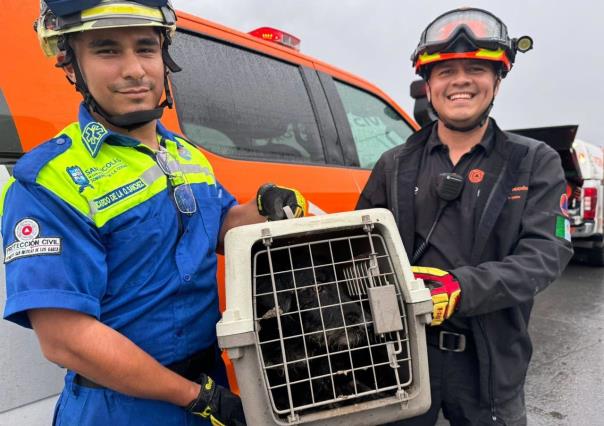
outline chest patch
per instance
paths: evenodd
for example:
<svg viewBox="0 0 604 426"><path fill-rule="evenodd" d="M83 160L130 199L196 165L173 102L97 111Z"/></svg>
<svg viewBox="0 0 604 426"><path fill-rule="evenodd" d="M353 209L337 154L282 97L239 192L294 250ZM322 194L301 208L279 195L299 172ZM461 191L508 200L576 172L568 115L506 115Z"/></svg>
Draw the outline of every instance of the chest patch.
<svg viewBox="0 0 604 426"><path fill-rule="evenodd" d="M103 210L133 195L147 187L147 185L140 179L136 179L136 180L120 187L94 200L93 201L98 211Z"/></svg>
<svg viewBox="0 0 604 426"><path fill-rule="evenodd" d="M481 183L484 178L485 173L483 170L479 169L472 169L468 174L468 179L471 183L476 184Z"/></svg>

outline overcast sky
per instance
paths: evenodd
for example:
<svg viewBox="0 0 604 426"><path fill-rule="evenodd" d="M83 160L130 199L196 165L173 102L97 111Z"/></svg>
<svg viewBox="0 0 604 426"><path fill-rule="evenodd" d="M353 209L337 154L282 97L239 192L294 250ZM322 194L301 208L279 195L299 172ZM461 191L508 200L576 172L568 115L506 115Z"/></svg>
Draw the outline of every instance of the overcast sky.
<svg viewBox="0 0 604 426"><path fill-rule="evenodd" d="M490 10L504 21L511 36L531 35L536 47L527 53L517 55L515 66L503 83L492 114L504 129L570 124L579 124L578 138L604 146L604 108L602 104L604 92L604 3L596 0L507 0L481 0L470 2L433 0L172 0L176 8L246 32L261 26L272 26L291 33L302 40L301 50L305 53L360 76L381 88L412 115L413 104L409 94L409 84L415 77L409 57L417 44L421 32L430 21L443 12L459 6L474 6Z"/></svg>

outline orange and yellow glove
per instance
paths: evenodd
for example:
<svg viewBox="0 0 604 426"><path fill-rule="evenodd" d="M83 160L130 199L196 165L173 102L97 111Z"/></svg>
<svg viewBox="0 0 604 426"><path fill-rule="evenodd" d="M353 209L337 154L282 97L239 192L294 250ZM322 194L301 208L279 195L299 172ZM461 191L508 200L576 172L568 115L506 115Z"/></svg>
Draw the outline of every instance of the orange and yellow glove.
<svg viewBox="0 0 604 426"><path fill-rule="evenodd" d="M460 298L461 290L459 283L451 273L437 268L412 266L412 268L415 278L421 278L430 290L433 303L433 319L430 325L434 326L442 324L444 320L450 318L455 310Z"/></svg>

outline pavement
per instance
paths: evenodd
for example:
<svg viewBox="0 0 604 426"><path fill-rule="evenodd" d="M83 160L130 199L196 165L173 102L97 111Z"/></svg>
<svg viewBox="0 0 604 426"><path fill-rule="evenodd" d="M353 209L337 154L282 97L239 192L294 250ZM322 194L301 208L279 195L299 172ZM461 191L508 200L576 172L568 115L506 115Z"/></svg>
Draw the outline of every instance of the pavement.
<svg viewBox="0 0 604 426"><path fill-rule="evenodd" d="M533 358L529 370L525 389L529 425L542 426L575 425L603 425L604 421L600 410L604 409L604 268L592 267L572 264L565 270L564 275L537 297L529 328L534 346Z"/></svg>
<svg viewBox="0 0 604 426"><path fill-rule="evenodd" d="M604 269L574 263L569 265L561 277L536 297L529 326L529 330L533 343L533 355L527 376L525 388L528 426L589 426L604 425L603 417L600 410L604 409ZM450 424L441 415L436 426L444 426Z"/></svg>

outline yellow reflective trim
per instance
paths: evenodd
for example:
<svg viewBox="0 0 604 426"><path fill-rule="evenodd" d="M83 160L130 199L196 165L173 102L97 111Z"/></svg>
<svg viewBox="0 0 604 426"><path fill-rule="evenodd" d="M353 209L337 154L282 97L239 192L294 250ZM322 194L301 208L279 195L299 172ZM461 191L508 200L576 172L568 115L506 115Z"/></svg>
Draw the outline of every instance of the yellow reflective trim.
<svg viewBox="0 0 604 426"><path fill-rule="evenodd" d="M502 57L502 55L506 52L502 49L499 49L495 51L486 49L479 49L475 54L476 57L498 58Z"/></svg>
<svg viewBox="0 0 604 426"><path fill-rule="evenodd" d="M89 217L90 211L88 204L84 198L78 193L78 189L65 169L76 164L73 154L74 145L77 148L77 142L81 138L81 134L78 123L73 123L59 133L69 137L72 141L72 146L67 150L53 159L43 167L36 178L36 182L70 205L82 214Z"/></svg>
<svg viewBox="0 0 604 426"><path fill-rule="evenodd" d="M167 188L166 179L161 177L139 192L118 202L103 210L95 212L93 219L97 227L101 227L107 223L110 220L147 201Z"/></svg>
<svg viewBox="0 0 604 426"><path fill-rule="evenodd" d="M425 53L419 56L419 63L422 64L428 63L440 59L441 55L438 53L431 54Z"/></svg>
<svg viewBox="0 0 604 426"><path fill-rule="evenodd" d="M9 188L12 184L16 181L14 177L11 176L7 182L2 188L2 191L0 195L0 218L3 214L3 211L4 201Z"/></svg>
<svg viewBox="0 0 604 426"><path fill-rule="evenodd" d="M87 9L81 12L82 19L93 19L110 15L119 15L134 16L144 18L151 18L156 20L163 21L163 15L159 9L140 5L120 4L115 4L113 5L101 5Z"/></svg>
<svg viewBox="0 0 604 426"><path fill-rule="evenodd" d="M103 209L97 209L94 201L117 190L123 186L141 179L148 170L156 166L155 162L148 156L129 147L104 144L96 158L92 158L89 154L81 140L81 131L78 123L73 123L61 132L73 140L70 148L50 161L41 169L36 181L85 216L93 220L97 227L101 227L108 221L165 190L166 184L163 174L151 182L145 182L147 186L140 191L127 195ZM66 168L79 167L88 180L88 185L78 186L68 172Z"/></svg>
<svg viewBox="0 0 604 426"><path fill-rule="evenodd" d="M176 137L181 147L180 150L186 150L189 154L190 159L185 159L179 151L176 141L170 140L166 140L166 148L169 152L179 164L180 168L184 173L189 184L200 183L205 183L212 186L216 181L211 164L200 150L185 140L181 138Z"/></svg>
<svg viewBox="0 0 604 426"><path fill-rule="evenodd" d="M69 137L73 143L68 149L51 160L43 167L37 177L37 182L83 215L91 219L97 227L101 227L111 220L147 201L167 189L167 181L164 173L152 170L158 167L152 157L127 146L104 144L95 159L90 156L82 141L81 130L77 121L64 129L60 134ZM181 141L180 154L175 140L166 140L167 148L180 164L189 183L214 185L216 182L211 165L203 153L186 141ZM82 172L78 176L86 176L85 181L76 183L78 172Z"/></svg>
<svg viewBox="0 0 604 426"><path fill-rule="evenodd" d="M210 175L198 174L193 175L187 174L186 176L189 184L201 184L205 183L209 185L214 185L215 183L214 177Z"/></svg>

